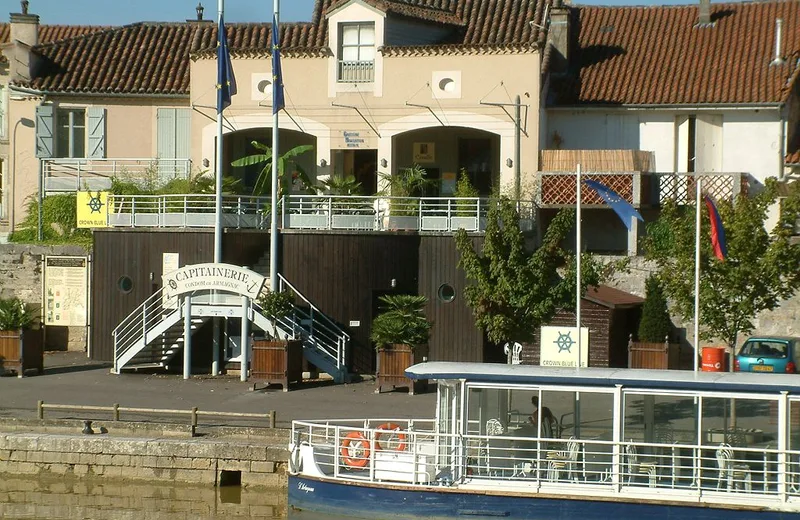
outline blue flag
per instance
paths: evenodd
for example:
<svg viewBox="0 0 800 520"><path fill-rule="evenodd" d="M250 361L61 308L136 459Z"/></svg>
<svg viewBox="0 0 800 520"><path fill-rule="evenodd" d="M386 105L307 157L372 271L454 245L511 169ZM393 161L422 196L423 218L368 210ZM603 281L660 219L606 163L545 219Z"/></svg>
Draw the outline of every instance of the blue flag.
<svg viewBox="0 0 800 520"><path fill-rule="evenodd" d="M231 104L231 97L236 94L236 84L231 62L224 23L222 15L220 15L218 31L217 58L218 71L217 84L217 113L220 113Z"/></svg>
<svg viewBox="0 0 800 520"><path fill-rule="evenodd" d="M280 57L279 36L277 18L273 15L272 31L272 59L273 81L273 114L278 113L285 105Z"/></svg>
<svg viewBox="0 0 800 520"><path fill-rule="evenodd" d="M603 184L599 182L591 180L582 181L589 187L595 190L598 194L618 215L628 230L632 229L631 228L633 218L643 221L642 217L636 209L631 204L626 201L617 193Z"/></svg>

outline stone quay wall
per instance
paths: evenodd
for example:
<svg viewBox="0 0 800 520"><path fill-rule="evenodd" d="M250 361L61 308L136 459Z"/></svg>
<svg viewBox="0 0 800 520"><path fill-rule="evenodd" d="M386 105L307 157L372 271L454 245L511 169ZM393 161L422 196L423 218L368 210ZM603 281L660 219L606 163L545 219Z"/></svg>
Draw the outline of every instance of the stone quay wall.
<svg viewBox="0 0 800 520"><path fill-rule="evenodd" d="M283 487L287 485L286 468L288 457L288 436L277 436L266 443L232 439L115 437L110 435L76 435L24 432L0 433L0 475L54 476L88 478L119 479L148 482L175 482L203 485L219 485L226 479L240 477L241 486Z"/></svg>

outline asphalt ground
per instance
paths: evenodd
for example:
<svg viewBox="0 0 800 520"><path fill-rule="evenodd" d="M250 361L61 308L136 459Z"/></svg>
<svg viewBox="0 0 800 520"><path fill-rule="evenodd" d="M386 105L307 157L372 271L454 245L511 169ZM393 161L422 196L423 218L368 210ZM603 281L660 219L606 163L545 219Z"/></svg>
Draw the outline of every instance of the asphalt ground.
<svg viewBox="0 0 800 520"><path fill-rule="evenodd" d="M288 428L293 420L384 418L408 419L413 418L433 419L435 411L435 386L430 386L427 392L409 395L405 387L375 395L374 379L347 384L336 384L329 380L309 380L292 386L288 393L279 386L266 387L260 383L255 391L252 382L241 382L238 376L223 376L197 375L186 381L181 375L167 374L158 371L125 373L118 375L110 373L111 365L91 361L81 352L46 352L44 374L23 377L0 377L0 418L36 419L37 401L53 404L108 406L186 410L196 407L202 411L217 411L264 414L275 410L277 427ZM61 410L45 410L45 419L110 419L110 413ZM120 420L187 423L186 417L127 413L121 412ZM203 417L200 421L223 425L266 426L265 421L244 419Z"/></svg>

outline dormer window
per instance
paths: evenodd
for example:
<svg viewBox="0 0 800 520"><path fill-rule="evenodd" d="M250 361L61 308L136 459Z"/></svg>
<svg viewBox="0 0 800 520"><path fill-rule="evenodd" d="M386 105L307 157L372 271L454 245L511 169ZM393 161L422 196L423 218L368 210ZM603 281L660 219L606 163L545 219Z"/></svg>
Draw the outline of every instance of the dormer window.
<svg viewBox="0 0 800 520"><path fill-rule="evenodd" d="M338 83L369 83L374 81L375 53L375 23L346 23L340 25L338 73Z"/></svg>

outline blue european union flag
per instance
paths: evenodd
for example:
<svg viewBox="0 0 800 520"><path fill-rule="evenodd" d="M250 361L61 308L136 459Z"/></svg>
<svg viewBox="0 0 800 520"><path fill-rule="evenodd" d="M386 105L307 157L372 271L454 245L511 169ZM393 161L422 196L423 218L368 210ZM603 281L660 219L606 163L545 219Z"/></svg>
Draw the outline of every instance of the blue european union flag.
<svg viewBox="0 0 800 520"><path fill-rule="evenodd" d="M631 228L633 218L643 221L642 217L636 209L629 203L622 198L618 193L601 183L593 180L584 180L583 182L589 187L595 190L598 194L618 215L628 230L632 229Z"/></svg>
<svg viewBox="0 0 800 520"><path fill-rule="evenodd" d="M272 59L273 81L273 114L278 113L285 105L280 57L279 36L277 18L273 15L272 31Z"/></svg>
<svg viewBox="0 0 800 520"><path fill-rule="evenodd" d="M236 84L233 72L230 55L227 42L227 38L222 14L220 16L218 31L217 58L218 71L217 86L217 113L220 113L231 104L231 97L236 94Z"/></svg>

